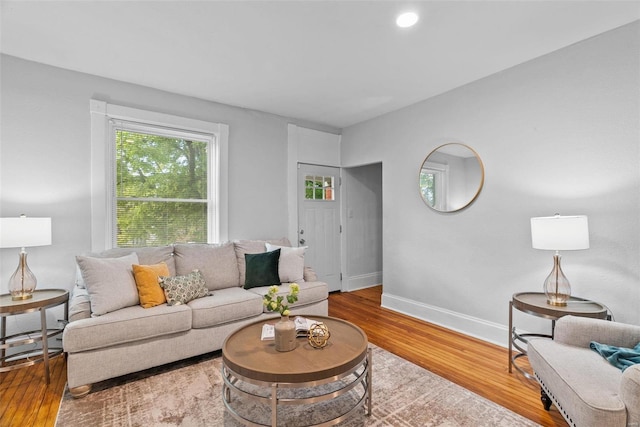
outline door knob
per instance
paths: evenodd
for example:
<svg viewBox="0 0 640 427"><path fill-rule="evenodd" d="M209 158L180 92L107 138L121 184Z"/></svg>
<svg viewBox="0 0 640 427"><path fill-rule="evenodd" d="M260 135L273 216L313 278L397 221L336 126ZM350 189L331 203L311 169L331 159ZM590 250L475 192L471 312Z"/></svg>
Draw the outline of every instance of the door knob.
<svg viewBox="0 0 640 427"><path fill-rule="evenodd" d="M299 242L301 244L303 244L307 241L304 239L300 239Z"/></svg>

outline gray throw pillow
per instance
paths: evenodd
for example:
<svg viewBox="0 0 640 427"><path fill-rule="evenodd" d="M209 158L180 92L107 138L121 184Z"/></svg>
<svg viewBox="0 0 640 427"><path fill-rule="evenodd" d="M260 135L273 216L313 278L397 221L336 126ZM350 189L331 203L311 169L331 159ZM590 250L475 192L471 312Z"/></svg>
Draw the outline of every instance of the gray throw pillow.
<svg viewBox="0 0 640 427"><path fill-rule="evenodd" d="M288 247L273 245L267 242L265 245L267 251L273 251L277 249L281 250L280 254L278 271L279 277L281 283L295 283L304 282L304 255L307 247Z"/></svg>
<svg viewBox="0 0 640 427"><path fill-rule="evenodd" d="M98 316L127 307L140 304L132 268L133 264L139 264L137 253L132 253L118 258L98 258L82 256L77 256L76 260L89 295L92 315Z"/></svg>

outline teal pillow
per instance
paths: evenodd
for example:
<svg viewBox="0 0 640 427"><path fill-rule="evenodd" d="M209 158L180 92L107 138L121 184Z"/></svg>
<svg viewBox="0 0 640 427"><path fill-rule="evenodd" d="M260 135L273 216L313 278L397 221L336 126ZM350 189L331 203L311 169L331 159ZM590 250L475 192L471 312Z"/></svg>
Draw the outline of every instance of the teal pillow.
<svg viewBox="0 0 640 427"><path fill-rule="evenodd" d="M244 288L247 289L258 287L274 285L279 285L280 281L278 272L280 252L280 249L269 252L254 254L245 254L246 273L245 278Z"/></svg>

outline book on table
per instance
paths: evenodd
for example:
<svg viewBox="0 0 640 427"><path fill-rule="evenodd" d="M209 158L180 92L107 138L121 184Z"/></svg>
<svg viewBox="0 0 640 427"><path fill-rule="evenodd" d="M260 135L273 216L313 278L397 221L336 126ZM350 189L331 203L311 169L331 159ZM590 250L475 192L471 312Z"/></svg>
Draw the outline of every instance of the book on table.
<svg viewBox="0 0 640 427"><path fill-rule="evenodd" d="M295 325L296 333L296 337L307 337L312 326L312 325L322 323L317 321L300 316L298 316L293 319ZM261 340L275 340L275 324L264 324L262 328Z"/></svg>

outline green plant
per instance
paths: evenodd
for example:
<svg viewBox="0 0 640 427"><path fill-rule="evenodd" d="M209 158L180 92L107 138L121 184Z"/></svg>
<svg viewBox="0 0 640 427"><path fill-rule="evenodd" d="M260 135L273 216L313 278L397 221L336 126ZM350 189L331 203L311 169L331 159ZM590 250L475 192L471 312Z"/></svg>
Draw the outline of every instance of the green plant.
<svg viewBox="0 0 640 427"><path fill-rule="evenodd" d="M297 283L291 283L289 286L290 291L288 295L286 295L286 301L288 304L285 304L285 296L278 295L279 287L275 285L270 287L268 292L263 299L263 303L267 308L268 311L279 312L283 316L288 316L290 312L288 303L292 304L298 300L299 286Z"/></svg>

